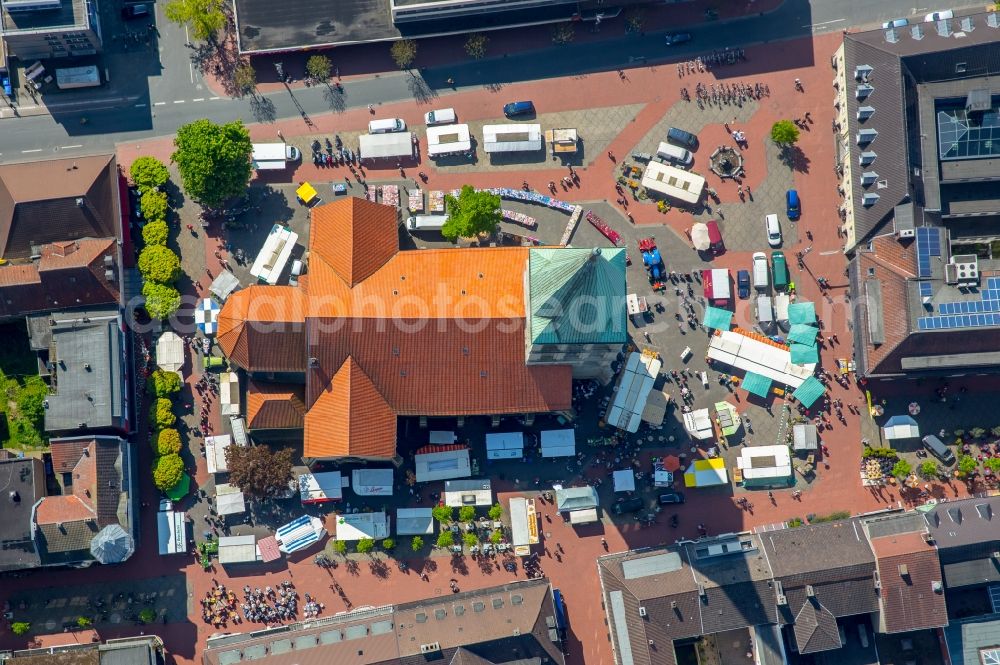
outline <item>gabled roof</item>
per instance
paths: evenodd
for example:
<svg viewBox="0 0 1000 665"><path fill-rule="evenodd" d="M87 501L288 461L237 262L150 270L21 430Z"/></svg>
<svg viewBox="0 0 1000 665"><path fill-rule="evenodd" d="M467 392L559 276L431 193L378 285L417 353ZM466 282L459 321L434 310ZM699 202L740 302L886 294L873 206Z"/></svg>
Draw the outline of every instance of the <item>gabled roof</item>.
<svg viewBox="0 0 1000 665"><path fill-rule="evenodd" d="M960 500L956 500L940 503L923 515L929 532L934 538L943 562L950 559L948 550L974 545L1000 542L1000 496L986 496ZM984 556L980 550L977 555Z"/></svg>
<svg viewBox="0 0 1000 665"><path fill-rule="evenodd" d="M227 356L235 363L254 372L304 372L306 363L305 350L304 299L298 289L283 286L253 285L233 294L226 302L219 315L217 339Z"/></svg>
<svg viewBox="0 0 1000 665"><path fill-rule="evenodd" d="M8 259L29 257L33 246L54 242L92 238L118 238L121 234L121 221L118 206L118 182L115 155L94 156L0 165L0 257Z"/></svg>
<svg viewBox="0 0 1000 665"><path fill-rule="evenodd" d="M339 275L347 285L352 287L371 276L398 252L398 213L394 207L373 203L357 197L349 197L330 204L319 206L313 210L310 244L311 260L322 259Z"/></svg>
<svg viewBox="0 0 1000 665"><path fill-rule="evenodd" d="M885 633L893 633L940 627L948 624L947 608L943 589L942 570L936 548L926 542L922 534L917 531L872 538L872 546L876 554L882 588L882 621Z"/></svg>
<svg viewBox="0 0 1000 665"><path fill-rule="evenodd" d="M303 427L306 410L304 399L304 386L287 384L266 383L250 380L247 389L247 425L249 429L299 429Z"/></svg>
<svg viewBox="0 0 1000 665"><path fill-rule="evenodd" d="M810 598L802 607L796 616L793 631L799 654L808 654L842 647L836 618L832 613L818 602L815 598Z"/></svg>

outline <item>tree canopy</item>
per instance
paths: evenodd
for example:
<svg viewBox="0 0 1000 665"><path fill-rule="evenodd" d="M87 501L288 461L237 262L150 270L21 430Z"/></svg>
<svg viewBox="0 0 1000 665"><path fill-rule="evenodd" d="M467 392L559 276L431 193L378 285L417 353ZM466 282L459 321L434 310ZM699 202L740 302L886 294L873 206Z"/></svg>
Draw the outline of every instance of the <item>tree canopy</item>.
<svg viewBox="0 0 1000 665"><path fill-rule="evenodd" d="M169 372L161 369L157 369L151 373L147 381L147 388L149 392L157 397L167 397L180 391L181 387L181 380L179 375L175 372Z"/></svg>
<svg viewBox="0 0 1000 665"><path fill-rule="evenodd" d="M447 523L453 520L454 516L454 509L451 507L443 505L437 505L432 510L432 514L433 518L442 523Z"/></svg>
<svg viewBox="0 0 1000 665"><path fill-rule="evenodd" d="M257 78L256 71L252 65L246 61L238 65L233 72L233 84L237 92L241 95L253 94L256 90L257 84Z"/></svg>
<svg viewBox="0 0 1000 665"><path fill-rule="evenodd" d="M172 410L172 402L166 398L157 398L154 403L150 405L150 420L155 428L168 428L173 426L176 421L176 417Z"/></svg>
<svg viewBox="0 0 1000 665"><path fill-rule="evenodd" d="M469 185L464 185L457 198L450 195L446 196L446 208L448 212L448 218L441 230L442 235L449 240L454 241L461 237L474 237L484 234L491 234L496 231L502 219L500 197L485 191L477 191Z"/></svg>
<svg viewBox="0 0 1000 665"><path fill-rule="evenodd" d="M240 120L219 126L206 119L200 119L180 128L174 141L176 149L170 158L178 166L184 190L199 203L211 207L218 207L228 199L244 194L252 174L251 156L253 148L249 133Z"/></svg>
<svg viewBox="0 0 1000 665"><path fill-rule="evenodd" d="M226 457L229 470L230 483L236 486L250 498L260 500L274 499L287 492L292 479L293 451L290 447L272 451L266 444L253 446L231 446L226 449Z"/></svg>
<svg viewBox="0 0 1000 665"><path fill-rule="evenodd" d="M144 219L149 223L156 223L166 220L168 209L168 198L166 193L159 190L151 189L145 191L142 195L140 201L140 210Z"/></svg>
<svg viewBox="0 0 1000 665"><path fill-rule="evenodd" d="M799 130L791 120L779 120L772 125L770 136L773 142L780 146L788 146L797 142L800 134Z"/></svg>
<svg viewBox="0 0 1000 665"><path fill-rule="evenodd" d="M373 539L369 538L360 538L356 543L356 551L361 554L366 554L370 553L374 549L375 543Z"/></svg>
<svg viewBox="0 0 1000 665"><path fill-rule="evenodd" d="M450 530L444 530L440 532L436 542L438 548L445 548L450 547L454 545L454 536Z"/></svg>
<svg viewBox="0 0 1000 665"><path fill-rule="evenodd" d="M415 59L417 54L418 48L417 42L409 39L394 41L390 49L390 53L393 60L400 69L407 69L411 66Z"/></svg>
<svg viewBox="0 0 1000 665"><path fill-rule="evenodd" d="M167 319L179 309L181 302L181 296L177 289L170 285L147 281L143 286L142 292L145 299L145 308L150 317L160 320Z"/></svg>
<svg viewBox="0 0 1000 665"><path fill-rule="evenodd" d="M214 41L217 33L225 27L226 23L223 0L170 0L164 10L167 19L179 25L188 26L194 39Z"/></svg>
<svg viewBox="0 0 1000 665"><path fill-rule="evenodd" d="M169 237L169 227L166 222L162 221L147 222L143 227L142 232L142 237L145 245L165 245Z"/></svg>
<svg viewBox="0 0 1000 665"><path fill-rule="evenodd" d="M418 536L413 536L410 543L412 552L417 552L421 550L424 546L424 541L422 537Z"/></svg>
<svg viewBox="0 0 1000 665"><path fill-rule="evenodd" d="M143 249L139 256L138 263L139 272L146 280L162 284L169 284L175 281L181 272L179 257L172 251L163 245L152 245Z"/></svg>
<svg viewBox="0 0 1000 665"><path fill-rule="evenodd" d="M155 486L162 491L167 491L177 486L183 477L184 469L184 464L182 458L176 454L171 454L158 457L154 465L153 476Z"/></svg>
<svg viewBox="0 0 1000 665"><path fill-rule="evenodd" d="M182 443L180 435L177 429L171 428L165 428L160 431L157 436L156 453L161 456L175 454L179 454L182 448Z"/></svg>
<svg viewBox="0 0 1000 665"><path fill-rule="evenodd" d="M310 77L320 81L326 81L330 76L332 68L332 64L330 60L326 55L319 55L310 56L306 63L306 70Z"/></svg>
<svg viewBox="0 0 1000 665"><path fill-rule="evenodd" d="M476 511L475 506L470 506L462 506L459 510L459 521L464 522L470 522L475 520L476 516Z"/></svg>
<svg viewBox="0 0 1000 665"><path fill-rule="evenodd" d="M169 172L166 165L157 158L150 156L143 156L136 159L132 164L130 168L130 177L134 185L142 192L151 189L162 187L169 179Z"/></svg>

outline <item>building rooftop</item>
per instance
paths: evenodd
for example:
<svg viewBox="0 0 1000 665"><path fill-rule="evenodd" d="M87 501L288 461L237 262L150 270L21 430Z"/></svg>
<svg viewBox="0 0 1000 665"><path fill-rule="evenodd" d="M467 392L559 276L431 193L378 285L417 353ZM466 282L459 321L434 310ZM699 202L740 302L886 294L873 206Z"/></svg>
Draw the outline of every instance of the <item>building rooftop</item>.
<svg viewBox="0 0 1000 665"><path fill-rule="evenodd" d="M301 429L304 424L304 417L306 410L304 402L304 389L303 385L268 383L251 380L247 386L247 425L249 429Z"/></svg>
<svg viewBox="0 0 1000 665"><path fill-rule="evenodd" d="M928 531L933 537L944 559L945 550L994 541L1000 541L1000 497L992 496L940 503L924 515Z"/></svg>
<svg viewBox="0 0 1000 665"><path fill-rule="evenodd" d="M32 541L31 530L31 515L34 504L45 495L45 474L42 460L33 458L0 458L0 486L6 488L0 496L0 571L37 567L41 561Z"/></svg>
<svg viewBox="0 0 1000 665"><path fill-rule="evenodd" d="M8 11L4 3L0 1L0 18L4 32L13 33L20 31L31 31L58 28L69 28L73 27L86 28L90 27L90 18L87 12L87 0L62 0L56 8L52 9L33 11Z"/></svg>
<svg viewBox="0 0 1000 665"><path fill-rule="evenodd" d="M876 537L872 532L871 545L877 557L881 590L881 617L883 632L896 633L945 626L948 622L942 572L937 550L925 540L924 534L918 530Z"/></svg>

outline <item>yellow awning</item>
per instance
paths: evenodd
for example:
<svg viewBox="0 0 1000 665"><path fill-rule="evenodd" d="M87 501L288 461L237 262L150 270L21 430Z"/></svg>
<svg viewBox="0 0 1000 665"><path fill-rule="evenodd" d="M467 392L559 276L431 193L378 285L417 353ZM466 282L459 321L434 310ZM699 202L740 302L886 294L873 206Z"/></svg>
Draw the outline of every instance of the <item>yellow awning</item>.
<svg viewBox="0 0 1000 665"><path fill-rule="evenodd" d="M309 182L304 182L296 191L297 197L305 204L309 203L317 196L317 192Z"/></svg>
<svg viewBox="0 0 1000 665"><path fill-rule="evenodd" d="M726 471L724 458L696 459L689 467L684 475L685 487L703 487L724 484L729 481Z"/></svg>

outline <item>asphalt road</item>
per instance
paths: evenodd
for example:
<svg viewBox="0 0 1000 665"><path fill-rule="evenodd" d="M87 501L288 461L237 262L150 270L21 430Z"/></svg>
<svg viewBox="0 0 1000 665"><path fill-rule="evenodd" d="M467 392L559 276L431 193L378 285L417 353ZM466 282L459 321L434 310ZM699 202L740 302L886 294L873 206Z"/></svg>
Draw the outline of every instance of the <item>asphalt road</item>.
<svg viewBox="0 0 1000 665"><path fill-rule="evenodd" d="M537 52L479 61L468 61L420 71L415 75L400 73L346 83L342 97L333 98L325 86L266 94L256 102L213 98L190 64L185 31L160 19L160 40L151 48L130 53L117 42L111 56L126 62L147 62L149 75L139 87L122 86L111 96L60 103L50 115L3 120L3 140L0 144L0 162L47 158L112 150L119 143L172 134L180 126L200 117L222 122L241 118L248 123L319 114L346 107L353 108L384 102L431 98L453 92L446 80L453 77L461 89L622 68L689 55L695 55L719 48L782 41L851 27L875 26L890 18L918 15L948 6L947 2L932 2L926 7L915 8L906 0L790 0L770 14L729 22L704 24L691 29L694 39L681 47L665 47L661 32L606 41L599 50L585 44L552 48L540 59ZM810 63L788 62L790 68Z"/></svg>

